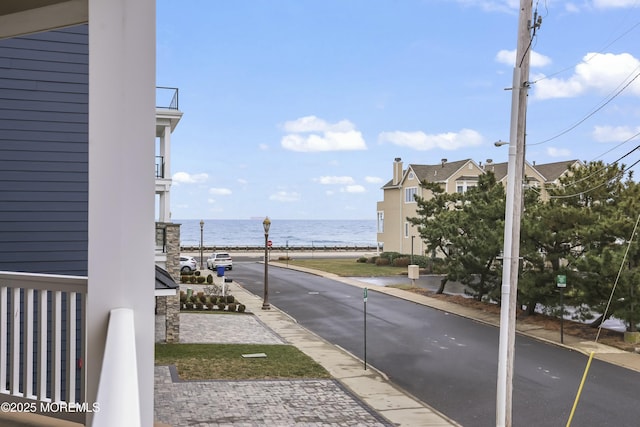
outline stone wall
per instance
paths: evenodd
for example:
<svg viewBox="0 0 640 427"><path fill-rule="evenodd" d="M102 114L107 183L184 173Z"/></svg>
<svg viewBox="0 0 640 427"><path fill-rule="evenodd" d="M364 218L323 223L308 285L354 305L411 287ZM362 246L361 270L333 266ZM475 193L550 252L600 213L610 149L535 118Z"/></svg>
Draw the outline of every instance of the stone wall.
<svg viewBox="0 0 640 427"><path fill-rule="evenodd" d="M179 342L180 315L179 304L179 289L175 296L156 297L156 314L165 316L165 341L168 343L175 343ZM176 283L180 283L180 224L168 223L162 224L166 231L166 270Z"/></svg>

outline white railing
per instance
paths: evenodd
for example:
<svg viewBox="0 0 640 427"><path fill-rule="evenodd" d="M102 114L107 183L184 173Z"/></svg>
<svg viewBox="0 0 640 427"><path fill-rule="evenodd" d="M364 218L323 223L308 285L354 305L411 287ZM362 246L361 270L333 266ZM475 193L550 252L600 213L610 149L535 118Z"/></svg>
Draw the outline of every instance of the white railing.
<svg viewBox="0 0 640 427"><path fill-rule="evenodd" d="M25 409L20 412L34 412L85 424L85 415L83 411L67 410L85 402L85 372L83 365L86 355L85 343L87 278L83 277L0 271L0 399Z"/></svg>
<svg viewBox="0 0 640 427"><path fill-rule="evenodd" d="M134 313L132 309L118 308L110 311L108 330L105 345L104 357L97 395L101 410L93 415L93 427L139 427L141 424L136 351Z"/></svg>

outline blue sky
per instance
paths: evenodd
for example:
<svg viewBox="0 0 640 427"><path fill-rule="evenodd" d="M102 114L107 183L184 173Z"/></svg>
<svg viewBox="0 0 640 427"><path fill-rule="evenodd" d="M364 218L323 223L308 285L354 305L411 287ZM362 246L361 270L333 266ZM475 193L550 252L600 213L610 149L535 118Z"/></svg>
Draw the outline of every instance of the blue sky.
<svg viewBox="0 0 640 427"><path fill-rule="evenodd" d="M507 147L495 148L494 141L509 139L512 73L517 39L518 0L251 0L220 1L200 0L157 0L157 86L178 87L183 117L172 137L172 175L171 210L173 219L243 219L267 216L278 219L376 219L376 202L382 199L381 186L391 178L393 158L400 157L405 164L437 164L443 159L507 162ZM527 160L538 164L572 159L615 161L638 145L640 128L640 77L640 25L640 0L541 1L532 3L543 21L533 42L527 124ZM628 165L640 160L640 149L623 159Z"/></svg>

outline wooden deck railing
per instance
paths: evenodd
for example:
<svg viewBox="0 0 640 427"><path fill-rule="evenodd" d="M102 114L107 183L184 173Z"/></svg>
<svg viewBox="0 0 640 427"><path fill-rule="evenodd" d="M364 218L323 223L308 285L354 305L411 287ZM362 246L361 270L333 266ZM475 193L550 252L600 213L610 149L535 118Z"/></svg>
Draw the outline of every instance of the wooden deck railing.
<svg viewBox="0 0 640 427"><path fill-rule="evenodd" d="M0 400L7 403L24 412L36 413L82 423L85 421L85 389L85 373L83 366L86 355L85 343L87 278L83 277L1 271L0 276Z"/></svg>

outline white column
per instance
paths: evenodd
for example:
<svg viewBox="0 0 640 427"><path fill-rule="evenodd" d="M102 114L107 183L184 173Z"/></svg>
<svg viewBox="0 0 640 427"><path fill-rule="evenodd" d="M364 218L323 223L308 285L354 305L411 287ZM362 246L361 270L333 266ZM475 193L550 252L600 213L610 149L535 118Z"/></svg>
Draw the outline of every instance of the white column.
<svg viewBox="0 0 640 427"><path fill-rule="evenodd" d="M87 323L87 400L90 404L96 400L100 372L102 365L109 311L115 308L129 308L134 310L136 353L141 415L140 426L153 426L154 296L154 181L153 166L155 151L155 0L89 0L89 217ZM117 411L118 408L101 407L101 411ZM87 425L91 424L93 416L88 414Z"/></svg>

